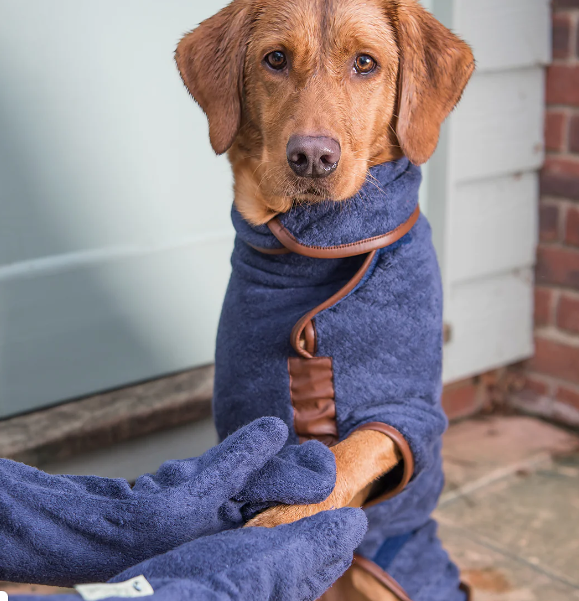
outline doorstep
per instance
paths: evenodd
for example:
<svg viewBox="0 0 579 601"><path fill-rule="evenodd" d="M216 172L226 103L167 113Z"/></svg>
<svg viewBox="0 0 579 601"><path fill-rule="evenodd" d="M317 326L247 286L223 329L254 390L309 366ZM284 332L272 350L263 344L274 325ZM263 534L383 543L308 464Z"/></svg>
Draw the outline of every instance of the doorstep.
<svg viewBox="0 0 579 601"><path fill-rule="evenodd" d="M170 428L205 419L211 415L214 370L213 366L205 366L159 379L77 400L32 413L0 421L0 456L38 467L96 449Z"/></svg>

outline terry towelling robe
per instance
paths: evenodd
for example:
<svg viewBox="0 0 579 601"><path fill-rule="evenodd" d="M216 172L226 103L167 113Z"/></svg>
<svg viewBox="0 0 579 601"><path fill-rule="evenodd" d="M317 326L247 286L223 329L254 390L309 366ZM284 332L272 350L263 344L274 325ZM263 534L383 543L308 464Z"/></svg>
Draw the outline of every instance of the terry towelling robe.
<svg viewBox="0 0 579 601"><path fill-rule="evenodd" d="M223 308L217 339L214 415L221 439L260 416L278 416L290 426L290 443L316 438L331 445L348 437L355 429L368 428L386 432L398 445L404 459L382 482L366 507L370 528L358 551L360 565L371 570L402 597L420 601L464 601L467 595L460 587L458 571L440 545L431 515L442 489L441 436L447 424L441 407L442 321L442 294L440 276L428 222L418 209L418 191L421 180L420 169L405 159L371 168L368 180L358 195L346 201L299 205L263 226L250 226L234 208L231 216L237 233L232 260L233 269Z"/></svg>

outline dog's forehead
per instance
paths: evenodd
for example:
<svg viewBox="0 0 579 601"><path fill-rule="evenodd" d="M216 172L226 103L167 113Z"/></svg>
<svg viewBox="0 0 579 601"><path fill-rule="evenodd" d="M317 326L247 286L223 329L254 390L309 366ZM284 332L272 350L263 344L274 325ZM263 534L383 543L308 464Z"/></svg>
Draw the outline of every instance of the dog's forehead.
<svg viewBox="0 0 579 601"><path fill-rule="evenodd" d="M388 0L284 0L278 1L260 2L255 26L256 38L263 46L280 44L298 51L327 50L351 45L384 47L384 43L390 45L395 38L394 29L387 10Z"/></svg>

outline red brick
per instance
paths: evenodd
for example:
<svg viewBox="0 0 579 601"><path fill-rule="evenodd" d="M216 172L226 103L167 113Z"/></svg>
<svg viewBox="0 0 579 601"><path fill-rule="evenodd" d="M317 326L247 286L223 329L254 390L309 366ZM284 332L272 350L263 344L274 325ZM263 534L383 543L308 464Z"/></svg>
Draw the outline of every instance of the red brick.
<svg viewBox="0 0 579 601"><path fill-rule="evenodd" d="M567 294L563 294L560 299L557 310L557 327L574 334L579 334L579 296L575 297Z"/></svg>
<svg viewBox="0 0 579 601"><path fill-rule="evenodd" d="M535 288L534 301L534 321L536 326L539 327L549 325L551 321L553 294L552 290L544 288Z"/></svg>
<svg viewBox="0 0 579 601"><path fill-rule="evenodd" d="M554 9L575 8L579 8L579 0L553 0L552 3Z"/></svg>
<svg viewBox="0 0 579 601"><path fill-rule="evenodd" d="M569 150L575 153L579 153L579 115L575 115L570 119L569 126Z"/></svg>
<svg viewBox="0 0 579 601"><path fill-rule="evenodd" d="M538 250L536 271L537 283L540 285L551 285L568 287L579 289L579 250L563 248L540 246Z"/></svg>
<svg viewBox="0 0 579 601"><path fill-rule="evenodd" d="M543 374L548 375L575 383L579 383L579 347L574 346L537 336L535 339L535 355L530 361L530 366L532 370Z"/></svg>
<svg viewBox="0 0 579 601"><path fill-rule="evenodd" d="M542 380L535 376L531 375L527 375L525 379L525 384L524 389L532 392L537 395L543 396L548 394L548 385Z"/></svg>
<svg viewBox="0 0 579 601"><path fill-rule="evenodd" d="M558 59L570 58L570 47L571 31L572 25L570 15L567 13L561 13L554 15L552 25L553 58Z"/></svg>
<svg viewBox="0 0 579 601"><path fill-rule="evenodd" d="M467 417L476 413L483 407L485 399L484 396L484 390L481 384L477 382L473 377L469 379L455 382L445 386L443 391L442 404L447 417L451 420Z"/></svg>
<svg viewBox="0 0 579 601"><path fill-rule="evenodd" d="M544 165L544 170L554 173L569 175L579 180L579 158L569 158L553 156L548 156Z"/></svg>
<svg viewBox="0 0 579 601"><path fill-rule="evenodd" d="M575 65L566 65L556 64L550 66L547 70L547 104L561 104L579 107L579 66Z"/></svg>
<svg viewBox="0 0 579 601"><path fill-rule="evenodd" d="M539 211L540 211L539 226L540 242L548 242L557 241L559 238L559 208L555 205L541 205Z"/></svg>
<svg viewBox="0 0 579 601"><path fill-rule="evenodd" d="M579 160L556 157L548 157L541 173L541 192L546 195L561 196L573 199L579 200Z"/></svg>
<svg viewBox="0 0 579 601"><path fill-rule="evenodd" d="M579 246L579 209L574 207L570 207L567 211L566 219L566 223L565 242L570 245Z"/></svg>
<svg viewBox="0 0 579 601"><path fill-rule="evenodd" d="M579 389L574 389L562 386L558 388L556 396L558 400L575 408L579 410Z"/></svg>
<svg viewBox="0 0 579 601"><path fill-rule="evenodd" d="M567 120L566 116L563 112L554 110L547 111L545 122L545 141L546 149L550 151L562 151L564 148L565 129Z"/></svg>

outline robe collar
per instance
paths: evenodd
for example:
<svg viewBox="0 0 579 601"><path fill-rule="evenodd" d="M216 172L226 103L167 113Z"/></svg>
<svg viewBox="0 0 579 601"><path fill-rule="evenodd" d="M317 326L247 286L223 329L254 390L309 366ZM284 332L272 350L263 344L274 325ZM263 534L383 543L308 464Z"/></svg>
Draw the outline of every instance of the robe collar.
<svg viewBox="0 0 579 601"><path fill-rule="evenodd" d="M290 252L317 258L335 258L358 255L391 245L409 232L419 216L418 192L421 181L421 170L405 158L370 168L366 182L358 194L344 201L322 201L317 203L297 205L286 213L279 215L263 226L251 226L233 206L232 221L239 238L252 247L266 254L284 254Z"/></svg>

